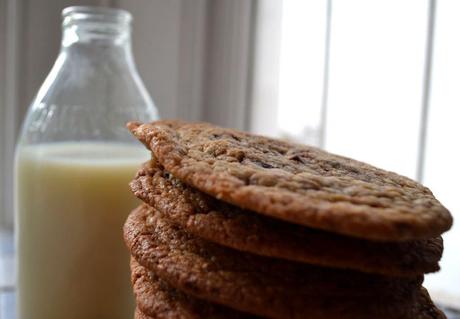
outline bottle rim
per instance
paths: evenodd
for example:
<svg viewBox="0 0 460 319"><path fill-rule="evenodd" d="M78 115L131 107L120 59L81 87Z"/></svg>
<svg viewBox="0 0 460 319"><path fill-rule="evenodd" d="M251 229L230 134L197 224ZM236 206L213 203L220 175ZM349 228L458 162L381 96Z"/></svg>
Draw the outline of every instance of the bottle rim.
<svg viewBox="0 0 460 319"><path fill-rule="evenodd" d="M120 9L104 7L92 6L71 6L63 9L62 14L63 24L65 25L71 22L85 21L104 23L129 24L132 20L132 15L128 11Z"/></svg>

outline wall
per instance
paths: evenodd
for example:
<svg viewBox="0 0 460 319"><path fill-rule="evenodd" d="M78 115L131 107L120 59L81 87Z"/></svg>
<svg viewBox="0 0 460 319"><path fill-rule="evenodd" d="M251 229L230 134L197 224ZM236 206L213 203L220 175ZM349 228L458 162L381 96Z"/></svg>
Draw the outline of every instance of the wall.
<svg viewBox="0 0 460 319"><path fill-rule="evenodd" d="M58 53L61 33L60 24L60 13L64 7L71 5L92 5L117 7L129 10L133 15L133 49L138 69L163 118L181 118L191 120L208 120L222 125L244 128L246 121L246 109L249 95L250 41L252 34L254 1L196 0L85 0L64 1L60 0L1 0L0 7L0 129L0 226L13 228L12 178L13 151L20 124L30 103L51 67Z"/></svg>

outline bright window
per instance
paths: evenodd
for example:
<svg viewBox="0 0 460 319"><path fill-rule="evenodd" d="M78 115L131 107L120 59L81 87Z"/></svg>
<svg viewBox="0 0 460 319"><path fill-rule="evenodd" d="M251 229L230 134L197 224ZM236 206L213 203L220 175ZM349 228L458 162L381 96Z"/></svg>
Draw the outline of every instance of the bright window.
<svg viewBox="0 0 460 319"><path fill-rule="evenodd" d="M456 138L460 136L460 88L460 39L458 35L460 28L460 2L453 0L436 1L422 0L380 0L306 1L284 0L282 18L277 130L278 135L313 144L320 145L333 152L352 157L413 178L424 177L423 181L451 211L456 219L460 221L460 197L458 193L460 148ZM455 226L445 237L445 252L441 264L442 272L427 277L425 282L434 298L451 305L460 306L460 254L457 246L460 241L460 226ZM435 16L432 69L432 76L427 76L427 51L430 13ZM421 132L426 127L425 153L420 150ZM428 102L428 119L426 123L421 119L424 102ZM417 176L417 167L424 162L422 176ZM324 111L326 115L324 124L321 117ZM432 90L424 91L429 83ZM323 132L324 144L319 137Z"/></svg>

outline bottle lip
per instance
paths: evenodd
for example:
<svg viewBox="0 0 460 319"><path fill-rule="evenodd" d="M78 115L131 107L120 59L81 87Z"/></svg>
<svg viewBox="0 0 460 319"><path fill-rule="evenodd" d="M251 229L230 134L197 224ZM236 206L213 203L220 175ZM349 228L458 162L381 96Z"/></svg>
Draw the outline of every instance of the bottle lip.
<svg viewBox="0 0 460 319"><path fill-rule="evenodd" d="M125 10L105 7L89 6L71 6L63 9L62 14L63 24L65 25L71 22L86 21L101 23L129 24L132 20L132 16L129 12Z"/></svg>

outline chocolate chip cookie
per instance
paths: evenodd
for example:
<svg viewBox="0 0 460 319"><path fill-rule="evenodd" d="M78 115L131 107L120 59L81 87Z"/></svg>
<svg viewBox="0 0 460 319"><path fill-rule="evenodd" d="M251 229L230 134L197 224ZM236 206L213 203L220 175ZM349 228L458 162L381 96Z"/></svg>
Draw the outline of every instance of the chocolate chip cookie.
<svg viewBox="0 0 460 319"><path fill-rule="evenodd" d="M241 313L229 308L206 302L185 294L171 287L157 276L140 265L133 259L131 259L131 279L138 309L136 315L139 319L143 318L172 319L170 318L193 319L244 319L255 318L257 317Z"/></svg>
<svg viewBox="0 0 460 319"><path fill-rule="evenodd" d="M396 241L434 238L451 227L452 217L447 209L438 202L429 189L410 179L352 159L332 154L316 148L219 127L204 123L189 123L178 121L158 121L146 124L132 122L127 125L132 133L148 147L166 170L184 182L219 199L243 208L283 220L346 235L375 240Z"/></svg>
<svg viewBox="0 0 460 319"><path fill-rule="evenodd" d="M134 319L159 319L157 318L151 317L145 314L138 308L136 308L135 311ZM159 318L161 318L160 316Z"/></svg>
<svg viewBox="0 0 460 319"><path fill-rule="evenodd" d="M135 313L135 319L149 319L153 318L162 319L171 319L175 318L188 319L214 319L261 318L256 316L241 313L229 308L206 302L188 295L171 287L157 276L140 265L133 258L131 261L131 276L135 295L138 306ZM426 289L421 286L416 302L411 310L413 318L422 319L446 319L445 315L434 305Z"/></svg>
<svg viewBox="0 0 460 319"><path fill-rule="evenodd" d="M421 283L421 277L409 278L394 278L336 269L318 267L258 256L237 251L214 244L195 237L162 220L151 207L141 206L131 213L124 227L125 240L130 251L138 262L173 287L195 297L257 315L275 318L375 318L405 318L414 304L417 290Z"/></svg>
<svg viewBox="0 0 460 319"><path fill-rule="evenodd" d="M424 240L401 242L378 242L358 239L284 222L245 210L218 200L183 183L166 171L155 159L143 165L130 185L134 194L148 204L156 208L164 218L191 233L195 235L222 245L256 254L286 259L319 265L360 270L360 271L398 276L408 276L437 271L439 267L438 262L441 257L443 249L441 237Z"/></svg>

